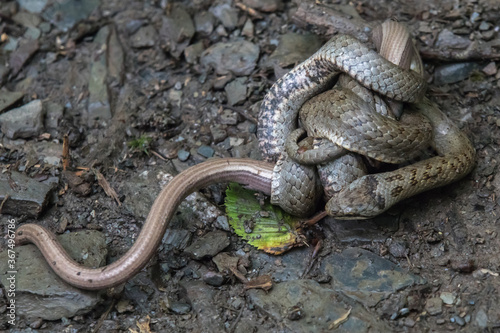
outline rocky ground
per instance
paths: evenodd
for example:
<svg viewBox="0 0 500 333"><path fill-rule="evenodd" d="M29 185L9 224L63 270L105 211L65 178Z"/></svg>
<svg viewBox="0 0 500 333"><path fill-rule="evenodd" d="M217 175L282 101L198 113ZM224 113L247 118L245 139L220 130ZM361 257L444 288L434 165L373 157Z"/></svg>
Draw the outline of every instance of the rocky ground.
<svg viewBox="0 0 500 333"><path fill-rule="evenodd" d="M300 2L253 0L230 1L46 0L1 1L0 6L0 161L2 168L0 187L2 237L0 241L0 330L12 332L48 331L53 332L208 332L371 332L392 331L425 332L436 331L492 332L500 329L500 238L500 177L497 164L500 145L500 36L500 6L496 0L423 1L405 4L391 1L330 1ZM67 285L54 276L34 246L17 247L15 292L16 310L15 326L9 325L8 234L11 225L35 222L54 231L74 258L92 267L117 260L133 243L159 189L178 172L212 157L259 157L255 134L259 103L272 83L297 63L311 55L332 33L349 31L364 40L373 24L391 17L407 24L416 39L426 66L430 98L438 103L471 139L477 151L477 168L460 182L416 196L374 220L364 221L324 220L307 232L312 244L319 241L320 247L303 247L275 257L252 248L232 233L223 210L225 184L210 187L184 200L150 265L113 294L80 291ZM231 264L247 279L268 275L273 279L272 290L248 289L226 268ZM63 142L66 134L70 158L68 170L62 170Z"/></svg>

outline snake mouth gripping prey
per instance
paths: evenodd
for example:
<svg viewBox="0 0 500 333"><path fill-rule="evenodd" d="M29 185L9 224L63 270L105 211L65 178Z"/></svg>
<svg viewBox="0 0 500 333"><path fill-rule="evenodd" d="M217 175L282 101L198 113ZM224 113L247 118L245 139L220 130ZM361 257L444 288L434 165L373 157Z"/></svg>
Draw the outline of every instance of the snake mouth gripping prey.
<svg viewBox="0 0 500 333"><path fill-rule="evenodd" d="M406 29L395 22L387 22L374 32L374 40L379 50L379 54L351 36L336 35L313 55L274 84L263 101L259 118L258 133L261 151L266 162L247 159L214 159L197 165L182 172L166 185L155 200L136 242L124 256L108 266L93 269L82 267L72 260L56 240L54 234L42 227L34 224L25 224L17 229L17 244L33 243L38 247L53 270L67 283L82 289L105 289L125 282L143 268L154 254L172 217L181 201L192 192L214 183L235 181L271 196L272 201L293 215L306 216L314 213L324 193L328 199L325 209L329 215L344 219L373 217L385 211L396 203L418 193L456 181L470 172L474 165L475 152L469 140L437 107L434 103L423 97L425 86L421 61ZM367 174L359 155L387 163L401 163L411 160L415 152L429 146L435 149L437 156L385 173ZM299 134L306 133L311 144L298 143L305 155L299 158L294 145L300 118ZM390 115L401 116L402 102L411 104L406 107L400 122ZM323 92L334 80L338 81L333 90Z"/></svg>

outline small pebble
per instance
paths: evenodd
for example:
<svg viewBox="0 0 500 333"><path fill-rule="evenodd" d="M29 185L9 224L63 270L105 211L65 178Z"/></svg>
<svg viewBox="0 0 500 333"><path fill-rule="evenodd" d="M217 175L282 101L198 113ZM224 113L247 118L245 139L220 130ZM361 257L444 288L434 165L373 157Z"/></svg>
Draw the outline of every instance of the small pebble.
<svg viewBox="0 0 500 333"><path fill-rule="evenodd" d="M177 154L178 159L183 162L184 162L190 157L190 153L187 151L183 149L180 149Z"/></svg>
<svg viewBox="0 0 500 333"><path fill-rule="evenodd" d="M209 158L213 156L215 152L214 149L208 146L204 145L201 145L197 150L198 153L203 156L207 158Z"/></svg>
<svg viewBox="0 0 500 333"><path fill-rule="evenodd" d="M436 322L437 325L441 325L445 323L446 322L445 319L441 318L439 319L437 319Z"/></svg>
<svg viewBox="0 0 500 333"><path fill-rule="evenodd" d="M454 323L455 321L458 325L463 326L465 325L465 320L462 318L458 316L455 316L451 319L454 319Z"/></svg>

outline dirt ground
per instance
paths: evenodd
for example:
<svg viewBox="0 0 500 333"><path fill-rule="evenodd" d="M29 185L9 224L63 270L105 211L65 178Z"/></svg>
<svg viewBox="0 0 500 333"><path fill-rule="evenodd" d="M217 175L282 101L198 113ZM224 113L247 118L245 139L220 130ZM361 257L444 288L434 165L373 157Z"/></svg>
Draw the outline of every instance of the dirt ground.
<svg viewBox="0 0 500 333"><path fill-rule="evenodd" d="M325 33L315 24L298 25L294 17L301 2L275 1L166 1L102 0L89 16L67 31L54 26L38 36L39 47L18 71L3 76L4 90L25 92L19 106L37 99L65 108L55 128L43 130L49 137L37 136L20 141L1 138L0 159L4 169L22 171L34 177L57 177L56 199L39 218L15 217L19 223L36 222L54 231L94 229L105 233L109 262L118 259L134 241L160 185L160 172L175 174L210 157L258 157L255 135L258 104L274 81L295 63L274 63L271 56L284 34ZM500 177L497 173L500 144L500 77L498 70L500 7L496 0L378 1L316 1L315 5L355 11L363 21L374 22L392 18L408 24L420 47L435 50L441 31L448 30L461 38L452 41L476 41L494 46L480 54L467 55L422 53L429 84L427 96L439 104L444 112L469 136L477 152L476 168L462 181L409 198L373 222L341 222L328 219L311 228L308 235L323 242L317 258L311 259L312 248L302 248L277 257L263 255L230 232L231 245L224 251L243 256L253 264L247 267L247 279L268 273L278 285L292 278L276 277L285 262L296 267L295 280L307 279L334 288L322 264L351 247L367 250L421 281L390 293L374 304L354 301L341 292L337 298L366 314L365 332L375 332L382 328L397 332L492 332L500 330L500 229ZM216 287L204 283L206 271L218 271L210 259L193 260L182 251L187 245L218 227L207 208L196 202L178 211L172 228L184 230L183 237L162 246L150 264L127 284L117 300L103 294L101 303L88 313L54 321L20 318L15 328L0 322L0 329L8 331L90 332L100 323L102 332L211 332L263 332L324 331L314 321L278 315L258 303L266 294L249 296L239 280L223 273L224 283ZM69 134L72 167L94 168L100 172L116 192L121 205L105 193L93 175L85 180L86 189L68 187L72 181L62 174L62 167L43 162L43 157L52 154L49 142L60 148L65 134ZM214 70L203 51L216 44L246 40L259 48L253 60L251 46L239 46L242 59L225 59L223 68ZM223 208L225 184L201 190L213 207ZM107 76L96 92L95 83L100 78L96 64L107 50L124 62L107 60ZM2 14L3 33L21 38L26 27ZM185 26L177 32L172 26L184 13L199 26L191 34ZM227 17L204 21L204 13L214 13L226 3L231 10ZM109 105L91 109L88 104L105 89ZM99 35L106 25L118 42L99 43ZM460 68L450 74L443 71L454 63ZM454 78L458 70L467 71L463 78ZM152 321L140 330L136 323L146 321ZM47 22L46 12L34 15ZM184 12L172 18L179 6ZM302 277L312 259L312 268ZM319 44L328 38L320 35Z"/></svg>

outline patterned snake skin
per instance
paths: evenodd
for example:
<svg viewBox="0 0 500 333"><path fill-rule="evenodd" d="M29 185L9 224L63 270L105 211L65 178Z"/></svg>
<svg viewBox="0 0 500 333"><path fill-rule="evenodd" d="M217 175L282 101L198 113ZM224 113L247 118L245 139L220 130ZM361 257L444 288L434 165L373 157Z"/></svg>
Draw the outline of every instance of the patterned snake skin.
<svg viewBox="0 0 500 333"><path fill-rule="evenodd" d="M327 139L348 150L388 163L402 163L410 160L429 144L429 139L439 156L387 173L363 176L353 181L352 175L345 175L349 180L342 180L342 173L334 171L335 184L342 184L343 188L326 194L331 197L325 209L329 215L344 219L367 218L380 214L399 201L426 190L447 184L463 177L473 168L475 153L469 141L458 129L436 106L426 99L420 102L425 86L420 73L398 67L350 36L336 36L312 56L275 83L263 101L259 118L258 132L262 154L267 161L278 160L274 173L272 201L294 215L305 216L315 211L314 203L318 202L318 194L311 191L321 191L315 167L302 165L290 159L284 150L286 140L297 127L297 116L300 109L302 123L309 136ZM397 101L417 103L404 112L415 119L406 124L375 113L375 108L348 89L338 88L313 97L326 88L339 73L346 73L365 87ZM358 177L363 174L358 162L351 157L342 156L336 163L341 168L355 168ZM409 58L408 51L401 59L391 60L399 64ZM321 179L329 178L324 169L321 173ZM383 42L381 52L388 52ZM343 160L350 162L341 166ZM422 121L422 114L428 120Z"/></svg>

